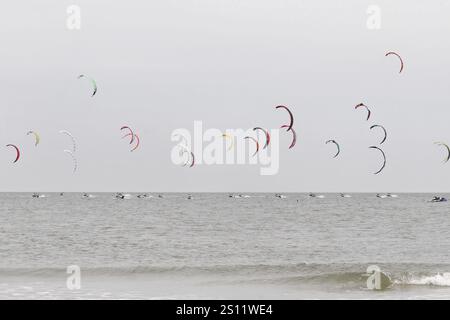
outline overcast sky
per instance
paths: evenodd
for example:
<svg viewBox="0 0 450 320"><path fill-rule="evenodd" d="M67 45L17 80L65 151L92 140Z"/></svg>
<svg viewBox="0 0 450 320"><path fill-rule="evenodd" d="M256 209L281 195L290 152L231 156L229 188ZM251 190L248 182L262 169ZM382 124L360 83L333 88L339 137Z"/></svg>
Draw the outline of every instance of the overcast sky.
<svg viewBox="0 0 450 320"><path fill-rule="evenodd" d="M86 0L63 1L59 0L5 2L0 13L0 190L5 191L271 191L398 191L450 191L450 163L444 166L445 150L432 144L436 141L450 141L450 43L450 1L394 1L206 0L130 0L126 1ZM195 119L202 121L204 128L232 129L259 126L275 128L286 121L286 114L273 108L280 104L290 106L294 114L298 138L296 147L288 151L290 136L281 134L280 172L272 176L262 176L257 165L200 165L190 168L173 165L170 156L174 144L170 138L173 130L179 128L193 129ZM383 147L388 158L387 166L380 175L373 174L380 166L380 154L367 148L380 142L381 132L368 130L371 124L383 124L388 131L388 138ZM62 129L72 132L78 142L78 171L73 175L71 159L62 150L71 147L68 138L57 132ZM122 125L130 125L141 137L141 149L131 153L119 130ZM73 4L81 7L81 30L69 30L66 25L68 6ZM381 10L381 29L367 29L367 8L376 4ZM91 75L98 82L98 94L91 99L89 81L77 80L79 74ZM396 51L405 59L404 73L399 74L399 61L394 57L384 57L386 51ZM372 108L372 121L365 121L365 111L352 109L360 101ZM14 165L14 151L4 146L10 142L21 147L22 158ZM330 138L341 143L341 155L333 160L334 147L324 144ZM35 148L32 137L25 135L29 129L41 134L41 144Z"/></svg>

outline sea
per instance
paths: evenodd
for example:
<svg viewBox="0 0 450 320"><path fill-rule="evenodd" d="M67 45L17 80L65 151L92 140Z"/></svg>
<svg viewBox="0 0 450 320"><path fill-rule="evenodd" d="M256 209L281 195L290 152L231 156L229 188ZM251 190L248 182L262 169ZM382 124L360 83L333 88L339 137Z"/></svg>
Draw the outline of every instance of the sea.
<svg viewBox="0 0 450 320"><path fill-rule="evenodd" d="M136 193L126 194L123 199L117 199L114 193L92 193L88 198L81 193L43 193L44 197L34 198L31 193L0 193L0 299L450 299L450 201L435 203L428 201L436 194L403 194L382 198L370 193L351 193L349 197L327 193L315 198L303 193L285 193L283 198L270 193L149 193L147 197L138 198ZM376 268L389 277L391 284L385 288L370 288L368 268ZM438 194L450 199L450 195Z"/></svg>

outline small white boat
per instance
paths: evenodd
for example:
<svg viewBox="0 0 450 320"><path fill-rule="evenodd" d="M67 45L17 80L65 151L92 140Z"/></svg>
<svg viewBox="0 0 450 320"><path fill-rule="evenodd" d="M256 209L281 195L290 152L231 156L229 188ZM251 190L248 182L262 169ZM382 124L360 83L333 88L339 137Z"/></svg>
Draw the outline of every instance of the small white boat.
<svg viewBox="0 0 450 320"><path fill-rule="evenodd" d="M127 199L131 199L132 195L130 194L116 193L115 198L115 199L119 199L123 200Z"/></svg>
<svg viewBox="0 0 450 320"><path fill-rule="evenodd" d="M313 193L311 193L310 192L309 197L318 198L325 198L325 196L323 195L317 195Z"/></svg>
<svg viewBox="0 0 450 320"><path fill-rule="evenodd" d="M429 202L447 202L447 199L443 197L437 196L433 197L430 201L429 199Z"/></svg>
<svg viewBox="0 0 450 320"><path fill-rule="evenodd" d="M387 197L393 198L397 198L399 196L395 194L391 194L389 193L388 192Z"/></svg>
<svg viewBox="0 0 450 320"><path fill-rule="evenodd" d="M45 198L46 196L47 195L35 193L31 196L34 198Z"/></svg>
<svg viewBox="0 0 450 320"><path fill-rule="evenodd" d="M348 194L341 193L340 196L344 198L351 198L352 196Z"/></svg>

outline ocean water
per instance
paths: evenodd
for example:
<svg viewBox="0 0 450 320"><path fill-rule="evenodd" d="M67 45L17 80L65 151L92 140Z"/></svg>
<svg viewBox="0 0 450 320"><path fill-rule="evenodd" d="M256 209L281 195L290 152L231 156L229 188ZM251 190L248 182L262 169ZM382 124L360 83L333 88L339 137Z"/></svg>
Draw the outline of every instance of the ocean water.
<svg viewBox="0 0 450 320"><path fill-rule="evenodd" d="M325 194L325 198L312 198L305 194L285 194L287 198L280 199L271 194L251 194L246 198L231 198L225 193L198 193L189 200L186 194L165 194L159 199L155 193L152 198L138 199L134 193L129 200L117 200L112 193L94 193L95 198L85 199L78 193L48 193L45 198L32 198L30 193L1 193L0 198L0 299L281 299L450 299L450 202L430 203L431 194L398 194L398 198L378 198L373 194L352 194L352 198L343 198L336 194ZM366 285L367 278L366 269L375 264L392 278L393 285L382 291L369 290ZM79 289L67 287L67 267L73 265L80 267Z"/></svg>

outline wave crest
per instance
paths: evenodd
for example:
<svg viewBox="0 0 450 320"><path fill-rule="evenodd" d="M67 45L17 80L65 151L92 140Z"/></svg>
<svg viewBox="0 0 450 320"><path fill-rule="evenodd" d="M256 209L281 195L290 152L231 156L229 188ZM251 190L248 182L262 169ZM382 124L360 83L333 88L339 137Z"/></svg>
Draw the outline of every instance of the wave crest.
<svg viewBox="0 0 450 320"><path fill-rule="evenodd" d="M424 285L431 286L450 287L450 272L445 272L443 273L438 273L434 275L416 276L407 276L402 279L394 281L395 284L404 285L419 285L417 286Z"/></svg>

